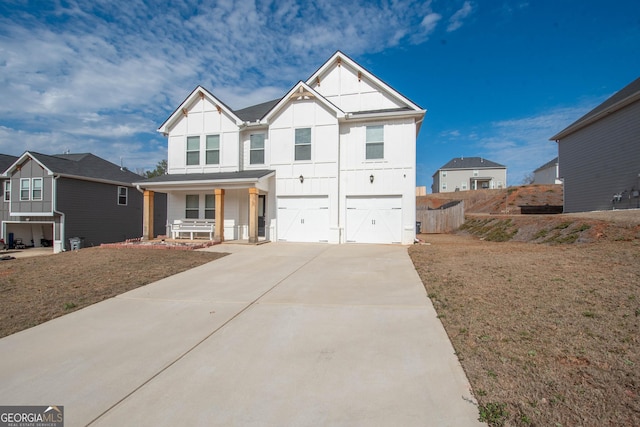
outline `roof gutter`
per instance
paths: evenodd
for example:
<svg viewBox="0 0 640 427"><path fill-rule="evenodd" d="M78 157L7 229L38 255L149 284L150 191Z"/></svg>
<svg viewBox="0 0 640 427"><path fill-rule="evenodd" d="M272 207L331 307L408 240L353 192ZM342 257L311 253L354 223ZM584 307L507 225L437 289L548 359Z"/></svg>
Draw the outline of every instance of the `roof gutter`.
<svg viewBox="0 0 640 427"><path fill-rule="evenodd" d="M422 110L416 111L415 110L411 111L382 112L366 113L362 114L346 113L344 119L345 120L351 120L353 121L370 119L377 118L387 118L392 117L396 118L411 117L422 117L426 114L426 110Z"/></svg>

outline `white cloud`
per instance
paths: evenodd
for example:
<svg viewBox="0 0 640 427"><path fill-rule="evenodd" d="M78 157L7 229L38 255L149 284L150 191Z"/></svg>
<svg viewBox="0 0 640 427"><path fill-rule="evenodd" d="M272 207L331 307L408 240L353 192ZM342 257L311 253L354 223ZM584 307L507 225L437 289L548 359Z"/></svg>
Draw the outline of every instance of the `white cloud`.
<svg viewBox="0 0 640 427"><path fill-rule="evenodd" d="M93 152L115 163L122 157L136 159L152 167L166 155L166 142L154 131L194 87L200 84L209 89L232 108L241 108L282 96L293 84L311 74L323 60L339 49L355 57L361 54L379 52L391 47L424 43L435 30L442 16L431 9L431 1L397 0L387 3L374 3L364 0L346 3L339 0L242 2L222 1L206 4L194 0L161 4L127 0L72 0L41 7L19 2L0 21L0 152L20 155L25 149L51 153L63 151Z"/></svg>
<svg viewBox="0 0 640 427"><path fill-rule="evenodd" d="M540 166L557 156L557 146L555 142L549 140L549 138L569 125L589 110L595 103L589 102L573 107L556 108L544 113L534 116L515 119L510 119L491 123L490 127L480 132L480 136L476 145L478 151L487 158L507 166L509 186L520 184L525 176Z"/></svg>
<svg viewBox="0 0 640 427"><path fill-rule="evenodd" d="M463 24L463 20L465 19L472 13L473 9L472 3L469 1L465 1L461 8L452 15L449 20L449 24L447 28L447 32L451 32L456 30L460 28Z"/></svg>

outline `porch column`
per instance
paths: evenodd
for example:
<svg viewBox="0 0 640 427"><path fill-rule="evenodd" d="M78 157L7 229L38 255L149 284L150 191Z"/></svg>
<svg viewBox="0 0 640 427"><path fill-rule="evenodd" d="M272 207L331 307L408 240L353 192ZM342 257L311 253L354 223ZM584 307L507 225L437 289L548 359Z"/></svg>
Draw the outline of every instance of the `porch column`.
<svg viewBox="0 0 640 427"><path fill-rule="evenodd" d="M142 240L153 240L154 236L154 197L155 193L149 190L145 190L143 194L143 233Z"/></svg>
<svg viewBox="0 0 640 427"><path fill-rule="evenodd" d="M220 242L224 242L224 201L225 189L215 189L215 222L214 241Z"/></svg>
<svg viewBox="0 0 640 427"><path fill-rule="evenodd" d="M249 188L249 243L258 243L258 193L259 193L258 189L254 187L255 188Z"/></svg>

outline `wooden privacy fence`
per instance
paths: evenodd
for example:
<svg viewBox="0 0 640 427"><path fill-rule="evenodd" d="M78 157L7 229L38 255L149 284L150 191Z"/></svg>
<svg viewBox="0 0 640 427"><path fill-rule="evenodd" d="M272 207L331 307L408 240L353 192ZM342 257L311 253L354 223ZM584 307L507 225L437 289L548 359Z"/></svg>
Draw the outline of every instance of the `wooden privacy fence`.
<svg viewBox="0 0 640 427"><path fill-rule="evenodd" d="M448 233L453 231L460 227L465 222L464 213L464 201L456 200L442 205L440 208L434 209L427 206L418 206L416 213L416 221L420 223L420 233L430 233L434 234L441 233Z"/></svg>

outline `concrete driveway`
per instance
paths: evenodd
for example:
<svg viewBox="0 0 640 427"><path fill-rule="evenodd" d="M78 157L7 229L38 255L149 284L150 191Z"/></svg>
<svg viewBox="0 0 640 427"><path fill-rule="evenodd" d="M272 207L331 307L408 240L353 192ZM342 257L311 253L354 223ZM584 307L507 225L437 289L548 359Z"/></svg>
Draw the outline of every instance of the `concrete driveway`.
<svg viewBox="0 0 640 427"><path fill-rule="evenodd" d="M272 243L258 246L220 245L207 250L233 252L224 258L124 294L0 340L0 405L64 405L66 427L83 425L116 426L209 426L258 425L469 426L480 425L468 382L404 247L384 245L343 245Z"/></svg>

